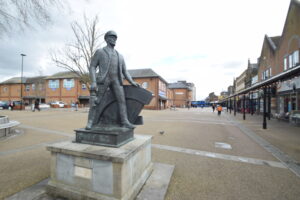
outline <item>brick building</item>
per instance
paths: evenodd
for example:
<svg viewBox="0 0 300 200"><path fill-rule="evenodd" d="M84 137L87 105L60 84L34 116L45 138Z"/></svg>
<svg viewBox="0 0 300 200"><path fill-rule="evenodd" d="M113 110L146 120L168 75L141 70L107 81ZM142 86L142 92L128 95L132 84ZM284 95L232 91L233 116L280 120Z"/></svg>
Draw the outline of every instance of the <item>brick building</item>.
<svg viewBox="0 0 300 200"><path fill-rule="evenodd" d="M50 76L49 76L45 78L46 97L46 103L49 103L55 101L62 101L67 104L75 103L77 100L80 104L87 105L89 101L89 91L86 85L80 82L78 75L72 72L60 72Z"/></svg>
<svg viewBox="0 0 300 200"><path fill-rule="evenodd" d="M128 70L129 73L133 79L135 81L141 85L141 87L151 92L153 96L153 97L149 105L145 105L146 110L147 109L152 109L156 110L165 109L168 107L168 99L167 95L168 93L167 89L168 83L159 75L151 69L147 68L148 69L140 69ZM126 80L124 84L128 84Z"/></svg>
<svg viewBox="0 0 300 200"><path fill-rule="evenodd" d="M54 101L61 101L68 105L77 101L84 106L88 106L89 102L89 96L90 96L88 88L85 84L81 83L77 74L72 72L61 72L45 77L39 77L23 78L22 91L23 101L30 105L35 99L39 99L43 103L50 103ZM132 76L133 80L140 84L145 89L152 93L153 97L149 105L145 105L145 109L152 109L156 110L165 109L174 104L180 107L186 106L190 102L195 99L195 88L193 83L187 83L186 81L182 81L172 84L171 88L168 88L168 82L151 69L135 69L133 70L128 70L129 74ZM0 83L0 100L7 101L15 100L16 101L21 99L21 83L20 78L13 78ZM129 84L125 79L123 84Z"/></svg>
<svg viewBox="0 0 300 200"><path fill-rule="evenodd" d="M177 81L179 82L171 83L169 84L168 89L171 91L169 91L172 103L174 105L177 107L185 107L188 105L190 105L191 101L195 101L195 87L193 83L189 83L185 81Z"/></svg>
<svg viewBox="0 0 300 200"><path fill-rule="evenodd" d="M246 94L247 98L252 100L252 106L256 110L262 112L263 110L263 95L262 88L257 87L263 85L269 88L265 91L268 97L266 101L267 106L265 111L271 115L276 113L277 116L285 116L288 112L289 114L296 110L300 110L300 30L300 0L291 0L282 33L280 36L270 37L265 34L258 62L257 76L252 75L250 87L250 78L246 72L245 87L243 88L250 88L249 94ZM235 94L243 91L242 84L237 83L243 78L245 71L235 81ZM249 68L249 62L248 64L248 70ZM237 100L239 99L237 95Z"/></svg>
<svg viewBox="0 0 300 200"><path fill-rule="evenodd" d="M0 100L3 101L19 101L23 99L25 105L30 104L36 99L37 99L41 102L45 102L45 83L44 76L39 76L35 77L29 78L23 76L21 85L21 78L19 77L15 77L7 80L1 83L0 84ZM21 89L22 87L22 91L21 93Z"/></svg>

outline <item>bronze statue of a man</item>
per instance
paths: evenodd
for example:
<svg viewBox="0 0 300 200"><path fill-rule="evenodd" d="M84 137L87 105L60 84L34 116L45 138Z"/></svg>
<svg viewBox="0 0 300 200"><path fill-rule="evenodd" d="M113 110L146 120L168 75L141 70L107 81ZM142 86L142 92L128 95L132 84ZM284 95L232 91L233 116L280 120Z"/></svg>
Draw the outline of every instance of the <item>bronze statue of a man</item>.
<svg viewBox="0 0 300 200"><path fill-rule="evenodd" d="M140 86L135 82L133 81L130 75L127 71L123 56L117 52L114 48L116 43L117 37L117 33L113 31L109 31L105 34L104 38L107 44L107 46L96 51L92 58L89 70L90 70L91 85L90 90L91 94L90 101L90 105L91 103L86 129L91 129L96 119L96 109L97 105L101 103L101 99L105 93L109 88L114 94L117 101L118 109L120 118L121 126L124 127L133 129L135 126L129 122L127 115L127 111L124 91L123 86L123 76L127 79L129 83L135 86ZM98 68L98 72L96 73L97 68Z"/></svg>

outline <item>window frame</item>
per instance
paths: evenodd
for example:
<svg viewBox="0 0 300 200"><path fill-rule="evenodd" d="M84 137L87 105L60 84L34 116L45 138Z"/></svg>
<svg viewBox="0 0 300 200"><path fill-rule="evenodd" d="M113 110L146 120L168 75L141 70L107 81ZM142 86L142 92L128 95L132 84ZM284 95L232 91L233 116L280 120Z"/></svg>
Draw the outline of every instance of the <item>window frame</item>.
<svg viewBox="0 0 300 200"><path fill-rule="evenodd" d="M51 89L58 89L59 87L59 79L51 79L53 80L49 80L48 87Z"/></svg>

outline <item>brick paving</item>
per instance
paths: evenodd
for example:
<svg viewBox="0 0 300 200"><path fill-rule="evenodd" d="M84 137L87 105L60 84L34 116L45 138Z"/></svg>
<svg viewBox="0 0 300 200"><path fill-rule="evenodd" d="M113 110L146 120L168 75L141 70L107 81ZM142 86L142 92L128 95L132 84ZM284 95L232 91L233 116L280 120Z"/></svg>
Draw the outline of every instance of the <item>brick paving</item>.
<svg viewBox="0 0 300 200"><path fill-rule="evenodd" d="M254 140L242 131L237 124L245 127L270 143L299 163L300 159L300 129L285 122L279 122L275 120L268 121L268 129L263 131L261 123L261 116L247 116L245 122L240 114L235 117L224 111L220 117L209 108L185 109L155 111L146 110L142 111L145 125L138 127L134 132L138 134L147 134L153 136L153 144L180 148L182 152L153 147L153 153L152 160L158 162L176 165L166 197L167 200L220 199L297 199L300 195L300 178L287 168L281 167L273 167L263 162L277 163L281 162ZM56 141L69 140L74 136L74 129L84 127L87 117L87 110L73 111L69 109L52 109L39 112L21 111L12 111L1 110L1 115L8 115L10 119L20 121L22 125L18 127L20 133L14 137L0 140L0 199L20 191L49 177L49 153L45 149L45 145ZM230 144L232 149L216 148L215 142ZM247 158L260 161L264 164L257 164L249 162L241 162L240 158ZM212 155L218 154L237 159L220 159ZM210 157L200 152L209 152ZM190 154L188 150L199 153Z"/></svg>

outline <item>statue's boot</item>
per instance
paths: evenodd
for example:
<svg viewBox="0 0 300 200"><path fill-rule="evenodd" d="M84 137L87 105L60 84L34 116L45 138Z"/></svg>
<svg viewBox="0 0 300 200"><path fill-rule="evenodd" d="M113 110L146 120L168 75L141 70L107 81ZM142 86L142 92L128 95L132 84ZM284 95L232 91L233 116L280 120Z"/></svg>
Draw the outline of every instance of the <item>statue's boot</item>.
<svg viewBox="0 0 300 200"><path fill-rule="evenodd" d="M90 130L92 127L92 122L94 121L90 120L89 120L86 127L86 130Z"/></svg>
<svg viewBox="0 0 300 200"><path fill-rule="evenodd" d="M128 121L122 122L122 127L133 129L137 127L136 126L132 124L127 120Z"/></svg>

